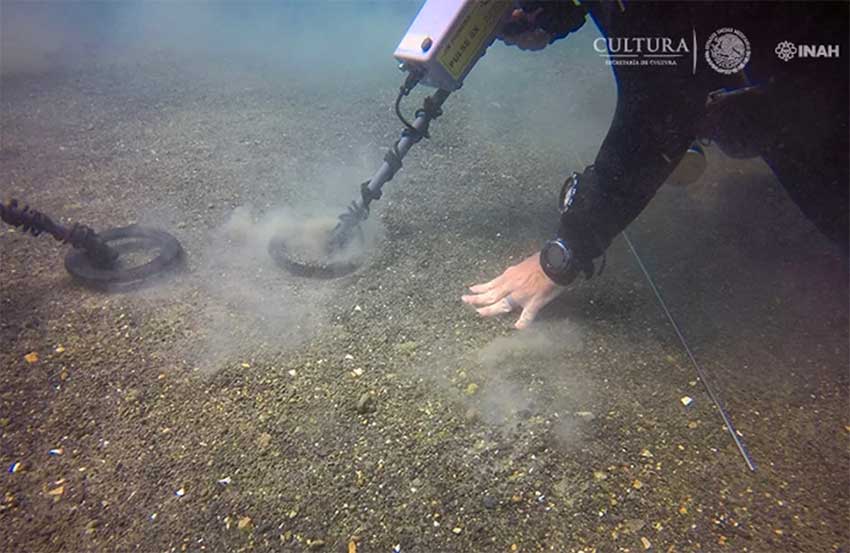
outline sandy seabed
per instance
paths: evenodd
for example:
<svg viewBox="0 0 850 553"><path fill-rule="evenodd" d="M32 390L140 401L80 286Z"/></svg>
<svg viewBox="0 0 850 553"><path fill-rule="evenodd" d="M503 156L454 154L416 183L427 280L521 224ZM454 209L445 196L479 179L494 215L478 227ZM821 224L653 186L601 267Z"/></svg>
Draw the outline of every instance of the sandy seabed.
<svg viewBox="0 0 850 553"><path fill-rule="evenodd" d="M0 460L4 465L0 534L9 551L478 551L839 551L848 544L848 294L845 262L801 215L760 161L731 161L709 147L709 170L691 190L665 188L629 230L759 466L749 473L621 238L613 243L604 275L574 288L546 309L536 329L517 334L510 318L482 320L458 300L466 286L489 278L536 249L555 227L553 201L562 178L592 154L595 146L551 139L506 117L484 117L489 110L546 118L534 103L506 108L495 94L482 101L473 85L449 100L428 141L415 148L372 216L375 244L365 267L349 277L319 283L279 272L264 251L271 231L296 213L342 211L400 130L389 110L397 84L297 83L267 67L216 59L187 67L171 52L138 60L2 78L0 190L66 221L77 220L101 229L137 221L169 229L186 250L186 269L150 288L119 294L92 291L74 283L61 264L62 246L0 227ZM567 82L556 66L546 83Z"/></svg>

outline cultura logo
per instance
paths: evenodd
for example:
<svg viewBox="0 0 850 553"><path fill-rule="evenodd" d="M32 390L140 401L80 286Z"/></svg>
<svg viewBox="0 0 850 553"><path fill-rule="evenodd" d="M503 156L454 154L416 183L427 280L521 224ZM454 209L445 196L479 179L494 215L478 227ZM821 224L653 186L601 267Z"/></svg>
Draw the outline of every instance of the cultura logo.
<svg viewBox="0 0 850 553"><path fill-rule="evenodd" d="M795 44L789 41L783 41L778 43L775 49L775 53L782 61L787 62L795 58L838 58L840 54L840 47L836 44L830 45L818 44Z"/></svg>
<svg viewBox="0 0 850 553"><path fill-rule="evenodd" d="M625 54L639 54L643 53L654 54L680 54L689 52L687 42L683 37L675 41L669 37L611 37L605 38L601 37L594 40L594 48L598 53Z"/></svg>
<svg viewBox="0 0 850 553"><path fill-rule="evenodd" d="M693 55L693 66L695 72L696 58L696 39L694 34L693 54L685 37L668 37L664 36L642 37L600 37L594 40L593 47L600 57L605 58L607 64L621 66L675 66Z"/></svg>

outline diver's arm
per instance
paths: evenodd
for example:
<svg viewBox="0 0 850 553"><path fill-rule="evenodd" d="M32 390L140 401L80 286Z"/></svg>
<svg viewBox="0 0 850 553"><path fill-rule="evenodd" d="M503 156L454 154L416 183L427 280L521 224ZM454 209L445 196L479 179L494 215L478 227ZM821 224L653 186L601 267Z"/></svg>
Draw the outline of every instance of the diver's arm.
<svg viewBox="0 0 850 553"><path fill-rule="evenodd" d="M703 112L705 97L696 82L683 82L679 79L665 80L654 75L641 75L634 71L621 77L616 111L610 128L593 165L578 176L571 204L562 215L558 234L581 260L591 260L601 255L613 239L641 212L676 166L695 137L696 129Z"/></svg>
<svg viewBox="0 0 850 553"><path fill-rule="evenodd" d="M593 164L580 174L571 204L561 216L558 237L563 239L586 270L591 261L602 254L612 241L645 207L681 159L694 139L703 116L709 83L705 72L693 74L689 56L682 56L674 66L630 65L612 65L618 93L616 109L610 128ZM582 2L590 5L595 23L604 37L687 36L696 16L691 5L662 3Z"/></svg>

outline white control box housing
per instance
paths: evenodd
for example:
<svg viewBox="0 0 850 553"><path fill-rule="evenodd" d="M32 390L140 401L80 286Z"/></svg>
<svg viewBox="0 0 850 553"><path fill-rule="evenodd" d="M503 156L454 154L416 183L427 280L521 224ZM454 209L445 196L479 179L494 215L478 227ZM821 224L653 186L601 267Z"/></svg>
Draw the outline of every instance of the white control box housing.
<svg viewBox="0 0 850 553"><path fill-rule="evenodd" d="M394 57L401 62L406 70L422 74L421 83L450 91L460 88L465 77L493 41L497 32L514 7L513 0L428 0L419 12L394 53Z"/></svg>

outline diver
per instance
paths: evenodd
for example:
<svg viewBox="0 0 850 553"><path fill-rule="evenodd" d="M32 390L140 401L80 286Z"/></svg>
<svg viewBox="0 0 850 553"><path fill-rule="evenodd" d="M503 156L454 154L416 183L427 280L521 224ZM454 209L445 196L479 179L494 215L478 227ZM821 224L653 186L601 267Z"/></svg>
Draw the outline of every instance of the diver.
<svg viewBox="0 0 850 553"><path fill-rule="evenodd" d="M590 279L604 262L604 253L611 241L639 215L697 139L710 139L731 157L762 157L802 212L847 255L849 226L848 221L848 150L848 3L706 2L579 2L523 1L499 36L506 44L537 51L579 29L590 16L603 35L594 44L607 49L617 85L617 102L614 118L593 164L566 179L559 198L560 222L557 235L534 254L488 282L472 286L462 301L475 307L482 317L522 310L515 327L525 329L542 309L581 274ZM619 64L615 51L644 52L665 49L676 65ZM828 46L827 56L788 63L785 46L815 43Z"/></svg>

